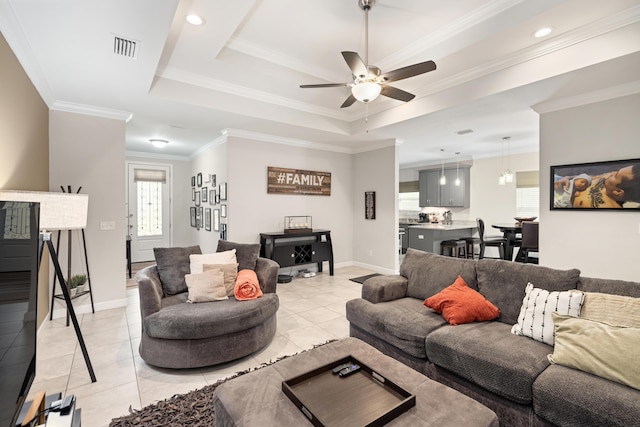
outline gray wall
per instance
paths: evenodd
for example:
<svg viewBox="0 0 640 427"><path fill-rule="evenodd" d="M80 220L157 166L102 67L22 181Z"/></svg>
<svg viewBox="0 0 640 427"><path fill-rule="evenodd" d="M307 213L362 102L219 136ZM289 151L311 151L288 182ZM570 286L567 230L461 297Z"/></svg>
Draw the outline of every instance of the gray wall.
<svg viewBox="0 0 640 427"><path fill-rule="evenodd" d="M577 163L640 158L640 121L637 116L640 111L640 94L628 96L547 113L541 115L540 179L541 183L541 219L540 234L541 262L548 266L559 268L578 267L584 276L598 277L639 281L638 268L640 237L640 214L636 211L550 211L549 204L550 166Z"/></svg>

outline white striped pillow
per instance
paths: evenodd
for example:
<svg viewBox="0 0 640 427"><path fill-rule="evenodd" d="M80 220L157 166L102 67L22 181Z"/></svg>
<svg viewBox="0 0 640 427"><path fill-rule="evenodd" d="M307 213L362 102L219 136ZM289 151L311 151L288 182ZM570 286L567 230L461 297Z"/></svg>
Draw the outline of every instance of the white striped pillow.
<svg viewBox="0 0 640 427"><path fill-rule="evenodd" d="M555 334L552 316L553 312L564 315L579 316L584 297L584 293L578 290L558 291L549 291L538 288L534 288L533 284L528 283L525 290L525 294L518 319L518 323L514 325L510 331L514 334L529 337L533 339L550 345L554 345L554 338Z"/></svg>

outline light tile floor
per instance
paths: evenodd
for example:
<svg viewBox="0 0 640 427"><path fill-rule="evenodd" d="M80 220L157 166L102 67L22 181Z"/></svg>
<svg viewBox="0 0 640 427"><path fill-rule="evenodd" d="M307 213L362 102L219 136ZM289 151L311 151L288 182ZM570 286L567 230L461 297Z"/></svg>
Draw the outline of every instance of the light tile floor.
<svg viewBox="0 0 640 427"><path fill-rule="evenodd" d="M233 362L206 368L179 370L159 369L146 364L138 354L141 326L137 288L127 289L128 307L79 315L78 318L97 380L92 384L73 326L66 327L64 318L45 321L38 334L37 365L37 376L31 388L31 394L43 389L48 393L59 392L76 395L78 404L82 409L82 426L87 427L107 426L112 418L128 414L129 407L136 409L166 398L214 383L239 371L258 366L282 356L294 354L331 339L337 339L349 336L349 327L346 319L345 302L361 295L361 285L348 279L374 272L356 267L337 268L333 277L326 271L312 278L296 278L290 283L278 285L277 293L280 300L277 332L270 345L251 355Z"/></svg>

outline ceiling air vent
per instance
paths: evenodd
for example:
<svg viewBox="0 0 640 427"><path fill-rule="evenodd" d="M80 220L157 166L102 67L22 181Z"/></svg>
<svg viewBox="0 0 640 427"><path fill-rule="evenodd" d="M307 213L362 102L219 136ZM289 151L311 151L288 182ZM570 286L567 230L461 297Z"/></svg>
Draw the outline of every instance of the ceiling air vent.
<svg viewBox="0 0 640 427"><path fill-rule="evenodd" d="M137 54L137 50L139 45L138 41L133 40L114 35L114 43L113 41L114 54L130 58L136 58Z"/></svg>

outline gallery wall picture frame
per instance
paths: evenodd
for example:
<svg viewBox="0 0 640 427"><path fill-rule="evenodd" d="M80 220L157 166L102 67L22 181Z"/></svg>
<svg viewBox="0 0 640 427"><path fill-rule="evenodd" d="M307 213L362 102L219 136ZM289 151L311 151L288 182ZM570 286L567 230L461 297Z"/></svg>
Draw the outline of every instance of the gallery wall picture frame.
<svg viewBox="0 0 640 427"><path fill-rule="evenodd" d="M213 227L214 231L219 231L220 227L220 210L218 209L214 209L213 212Z"/></svg>
<svg viewBox="0 0 640 427"><path fill-rule="evenodd" d="M200 206L201 204L201 193L200 191L196 191L195 194L195 204L196 206Z"/></svg>
<svg viewBox="0 0 640 427"><path fill-rule="evenodd" d="M197 210L197 228L198 230L202 228L203 228L203 221L204 223L203 214L203 207L198 207Z"/></svg>
<svg viewBox="0 0 640 427"><path fill-rule="evenodd" d="M562 210L595 210L640 211L640 159L621 160L550 166L550 209L555 211Z"/></svg>
<svg viewBox="0 0 640 427"><path fill-rule="evenodd" d="M217 186L216 179L216 174L211 174L209 175L210 179L210 186L215 188L216 184Z"/></svg>
<svg viewBox="0 0 640 427"><path fill-rule="evenodd" d="M196 227L197 223L196 216L196 207L190 207L190 223L191 227Z"/></svg>
<svg viewBox="0 0 640 427"><path fill-rule="evenodd" d="M211 231L211 208L206 208L204 209L204 213L205 221L204 219L205 225L205 230L207 231Z"/></svg>
<svg viewBox="0 0 640 427"><path fill-rule="evenodd" d="M198 173L197 176L197 186L200 187L202 186L202 173Z"/></svg>
<svg viewBox="0 0 640 427"><path fill-rule="evenodd" d="M222 240L226 240L227 238L227 225L226 223L222 223L220 226L221 230L220 231L220 239Z"/></svg>
<svg viewBox="0 0 640 427"><path fill-rule="evenodd" d="M220 184L219 189L220 196L220 200L227 200L227 184L228 183L224 182Z"/></svg>
<svg viewBox="0 0 640 427"><path fill-rule="evenodd" d="M193 176L191 178L191 186L194 187L196 186L196 178L197 177Z"/></svg>
<svg viewBox="0 0 640 427"><path fill-rule="evenodd" d="M201 199L202 203L203 203L207 202L208 198L208 194L207 187L203 187L201 191L202 195L201 194Z"/></svg>
<svg viewBox="0 0 640 427"><path fill-rule="evenodd" d="M225 204L221 204L221 216L222 218L226 218L227 216L227 205Z"/></svg>
<svg viewBox="0 0 640 427"><path fill-rule="evenodd" d="M218 193L217 192L216 197L215 204L220 204L220 194Z"/></svg>
<svg viewBox="0 0 640 427"><path fill-rule="evenodd" d="M196 192L195 188L192 188L192 201L195 201L196 197Z"/></svg>
<svg viewBox="0 0 640 427"><path fill-rule="evenodd" d="M211 205L215 205L216 203L216 191L215 189L211 189L210 191L209 189L209 204Z"/></svg>
<svg viewBox="0 0 640 427"><path fill-rule="evenodd" d="M370 220L375 220L376 216L375 191L365 191L365 219Z"/></svg>

